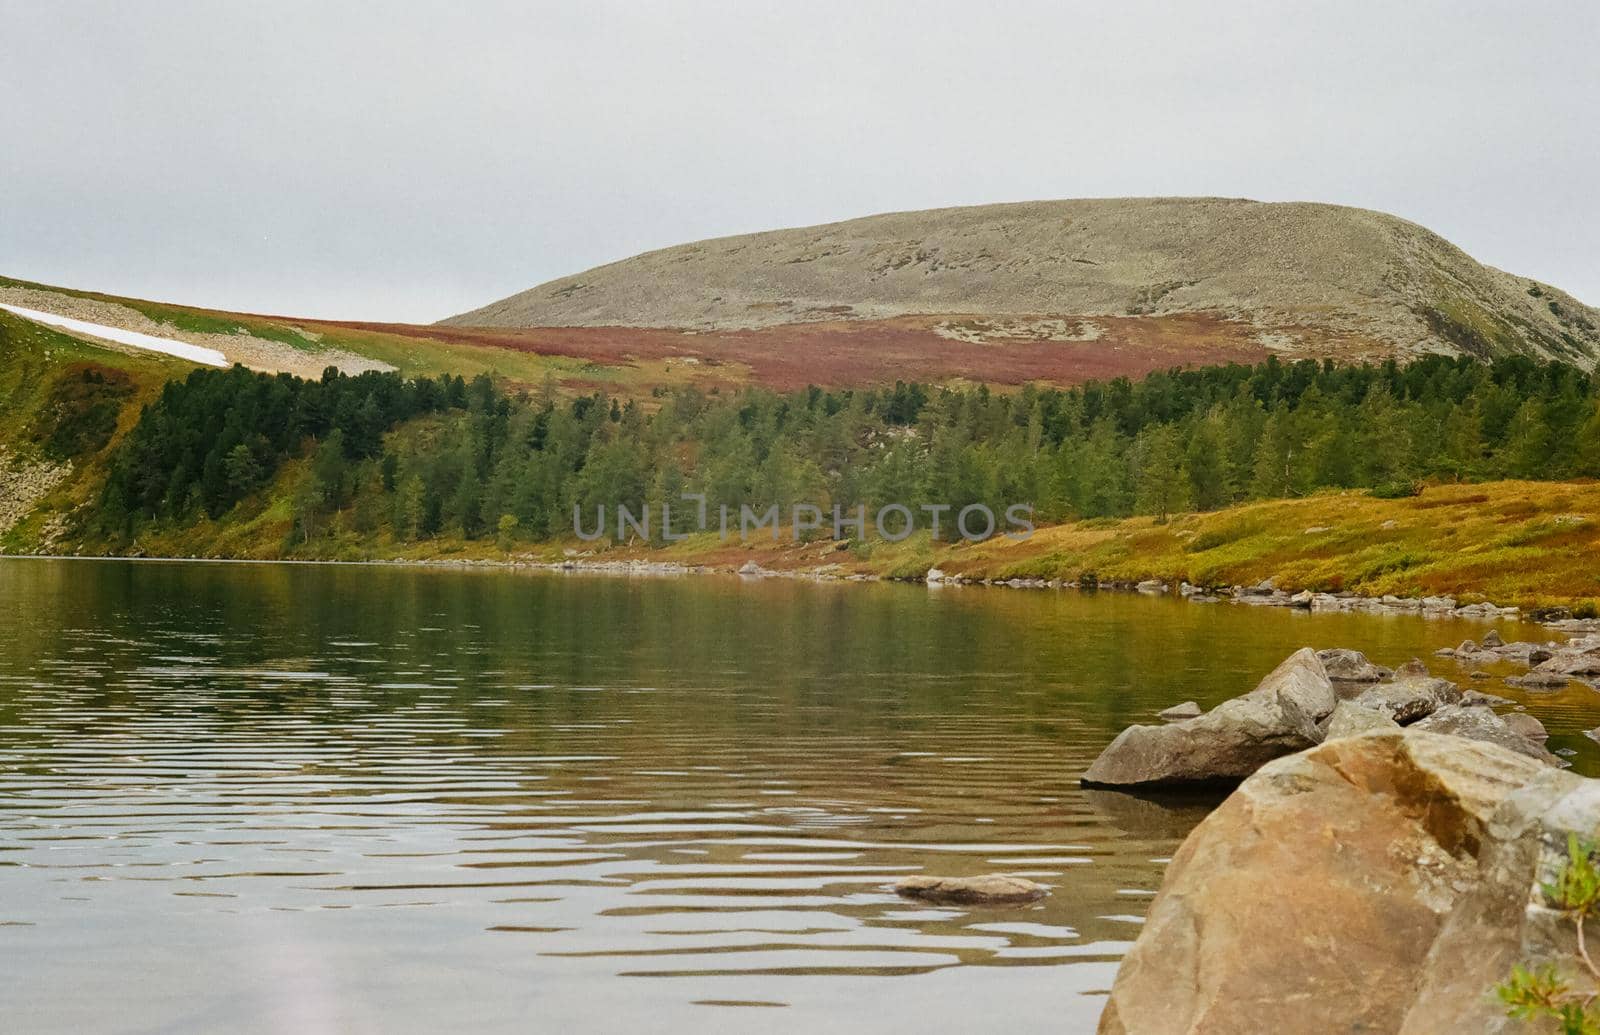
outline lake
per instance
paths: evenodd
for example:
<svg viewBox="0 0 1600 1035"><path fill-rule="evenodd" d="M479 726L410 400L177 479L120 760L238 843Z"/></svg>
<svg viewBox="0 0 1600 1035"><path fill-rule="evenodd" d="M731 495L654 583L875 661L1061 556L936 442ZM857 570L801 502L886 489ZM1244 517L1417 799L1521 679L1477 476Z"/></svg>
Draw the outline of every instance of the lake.
<svg viewBox="0 0 1600 1035"><path fill-rule="evenodd" d="M1441 675L1461 674L1431 651L1486 632L1487 623L1400 616L1317 614L1113 594L696 577L636 579L397 567L18 560L0 562L0 996L9 1030L35 1032L751 1031L1092 1030L1104 993L1179 840L1205 812L1205 802L1152 803L1077 787L1077 776L1120 728L1186 698L1207 706L1244 691L1300 645L1355 647L1390 665L1420 654ZM1023 908L937 908L901 900L886 889L903 874L1019 873L1052 886L1050 898ZM1532 699L1495 681L1476 685L1527 701L1583 772L1600 772L1600 753L1580 732L1600 721L1600 694L1581 687ZM1549 638L1542 629L1499 623L1506 636Z"/></svg>

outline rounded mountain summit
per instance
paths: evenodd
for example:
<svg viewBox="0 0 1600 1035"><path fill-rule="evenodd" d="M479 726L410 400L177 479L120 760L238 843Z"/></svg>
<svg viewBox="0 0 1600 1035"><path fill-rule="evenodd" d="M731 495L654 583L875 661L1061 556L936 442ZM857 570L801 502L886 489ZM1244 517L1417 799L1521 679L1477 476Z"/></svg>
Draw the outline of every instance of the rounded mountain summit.
<svg viewBox="0 0 1600 1035"><path fill-rule="evenodd" d="M725 237L653 251L551 281L442 322L445 326L499 328L625 328L671 330L777 346L866 349L879 338L892 353L920 339L934 361L939 350L1024 344L1101 357L1114 370L1116 352L1154 352L1124 365L1139 367L1279 355L1367 359L1437 353L1489 356L1516 353L1592 366L1600 352L1600 312L1553 287L1484 265L1428 229L1385 213L1321 203L1273 203L1217 198L1133 198L1027 202L885 214L818 226Z"/></svg>

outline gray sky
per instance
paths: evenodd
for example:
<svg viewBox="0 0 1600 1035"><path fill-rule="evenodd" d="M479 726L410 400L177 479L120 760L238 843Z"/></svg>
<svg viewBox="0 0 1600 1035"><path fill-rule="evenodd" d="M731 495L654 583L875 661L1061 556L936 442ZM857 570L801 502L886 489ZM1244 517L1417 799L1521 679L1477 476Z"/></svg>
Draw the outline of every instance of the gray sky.
<svg viewBox="0 0 1600 1035"><path fill-rule="evenodd" d="M554 277L655 247L713 236L934 206L1045 198L1138 195L1215 195L1346 203L1385 210L1429 226L1482 260L1600 302L1600 3L1570 2L1089 3L795 2L562 3L0 2L0 273L51 283L239 310L330 317L431 321Z"/></svg>

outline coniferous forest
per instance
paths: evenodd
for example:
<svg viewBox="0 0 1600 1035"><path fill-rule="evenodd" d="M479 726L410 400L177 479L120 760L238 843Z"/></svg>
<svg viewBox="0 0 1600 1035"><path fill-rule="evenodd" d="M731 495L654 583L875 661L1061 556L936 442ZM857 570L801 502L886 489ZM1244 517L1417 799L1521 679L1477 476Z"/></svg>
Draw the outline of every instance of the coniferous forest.
<svg viewBox="0 0 1600 1035"><path fill-rule="evenodd" d="M997 513L1013 503L1032 503L1039 522L1212 509L1245 500L1296 496L1331 488L1362 488L1387 496L1410 495L1426 480L1551 479L1600 476L1600 411L1592 378L1576 367L1512 357L1493 361L1432 357L1408 365L1342 366L1308 360L1179 370L1064 389L1027 386L1013 392L903 384L878 390L709 393L686 387L637 400L560 396L551 388L507 394L487 377L406 380L395 374L325 375L319 382L233 370L200 371L169 385L116 450L98 517L100 534L126 543L147 523L184 524L288 488L292 546L337 531L414 541L433 537L498 538L508 545L571 534L573 509L675 503L684 492L703 492L713 506L861 506L986 503ZM300 464L300 477L274 482L285 464Z"/></svg>

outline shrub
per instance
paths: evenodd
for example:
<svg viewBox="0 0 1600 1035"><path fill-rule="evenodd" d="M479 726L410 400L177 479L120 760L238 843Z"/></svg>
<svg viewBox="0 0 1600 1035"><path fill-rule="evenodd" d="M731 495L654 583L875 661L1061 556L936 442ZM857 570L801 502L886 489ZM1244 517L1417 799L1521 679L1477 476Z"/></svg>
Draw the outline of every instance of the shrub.
<svg viewBox="0 0 1600 1035"><path fill-rule="evenodd" d="M1600 990L1600 974L1586 948L1584 923L1600 906L1600 868L1595 865L1595 844L1568 833L1568 858L1554 883L1541 884L1547 904L1565 914L1574 923L1576 960L1594 987L1586 992L1575 990L1553 963L1533 970L1518 964L1509 978L1494 990L1512 1018L1527 1021L1545 1018L1555 1019L1564 1035L1600 1035L1600 1013L1591 1009Z"/></svg>
<svg viewBox="0 0 1600 1035"><path fill-rule="evenodd" d="M1385 499L1394 499L1414 497L1419 495L1421 491L1420 485L1413 481L1396 480L1380 484L1371 490L1371 494L1374 498Z"/></svg>

